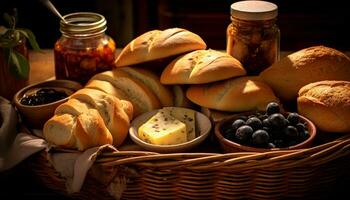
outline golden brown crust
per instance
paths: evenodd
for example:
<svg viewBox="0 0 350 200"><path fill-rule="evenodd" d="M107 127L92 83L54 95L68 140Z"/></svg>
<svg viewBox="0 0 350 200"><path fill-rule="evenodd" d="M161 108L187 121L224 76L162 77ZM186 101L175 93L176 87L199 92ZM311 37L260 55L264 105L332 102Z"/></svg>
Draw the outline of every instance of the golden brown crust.
<svg viewBox="0 0 350 200"><path fill-rule="evenodd" d="M260 75L273 89L277 96L284 100L289 101L295 100L298 94L300 88L310 83L325 80L343 80L350 81L350 60L346 55L341 52L331 48L322 46L316 46L314 47L306 48L291 54L277 62L262 72Z"/></svg>
<svg viewBox="0 0 350 200"><path fill-rule="evenodd" d="M234 78L226 80L208 84L194 85L190 86L186 94L189 99L193 102L203 107L224 111L239 112L253 110L257 109L260 110L264 110L269 102L273 101L278 102L278 100L275 96L271 88L265 83L257 77L249 76L244 77Z"/></svg>
<svg viewBox="0 0 350 200"><path fill-rule="evenodd" d="M313 121L317 127L321 130L329 132L350 132L350 82L346 81L321 81L319 82L311 83L301 88L299 92L299 96L297 100L298 108L298 112Z"/></svg>
<svg viewBox="0 0 350 200"><path fill-rule="evenodd" d="M161 106L159 99L156 96L147 86L138 80L134 79L129 75L125 72L119 69L114 69L114 70L101 73L97 74L90 79L93 80L101 80L110 82L113 86L121 90L126 94L126 98L118 97L118 98L129 101L133 104L134 110L134 116L137 116L145 112L160 108Z"/></svg>
<svg viewBox="0 0 350 200"><path fill-rule="evenodd" d="M133 78L138 80L147 86L156 95L160 102L163 107L172 106L173 106L173 95L168 87L169 86L165 86L160 83L160 78L154 73L148 70L143 69L134 67L120 67L122 68L117 68L125 72Z"/></svg>
<svg viewBox="0 0 350 200"><path fill-rule="evenodd" d="M122 51L119 55L115 62L115 67L124 66L136 64L158 59L165 58L171 56L176 55L195 50L200 49L206 49L206 44L201 38L201 37L187 30L179 28L171 28L162 31L160 30L153 30L145 33L139 36L130 42Z"/></svg>
<svg viewBox="0 0 350 200"><path fill-rule="evenodd" d="M197 84L208 83L212 82L245 75L246 72L241 63L236 59L229 55L225 53L209 49L210 50L197 50L180 57L171 62L164 70L161 76L161 83L166 84Z"/></svg>

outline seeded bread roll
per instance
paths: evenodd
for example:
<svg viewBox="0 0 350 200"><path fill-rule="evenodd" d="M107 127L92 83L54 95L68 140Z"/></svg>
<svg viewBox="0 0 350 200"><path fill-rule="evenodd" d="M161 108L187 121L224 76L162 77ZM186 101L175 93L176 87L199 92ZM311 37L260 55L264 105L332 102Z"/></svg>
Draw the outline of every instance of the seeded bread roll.
<svg viewBox="0 0 350 200"><path fill-rule="evenodd" d="M168 57L181 54L187 52L200 49L205 49L206 45L200 36L189 31L184 29L178 28L172 28L161 31L162 30L153 30L145 33L139 36L130 42L122 51L119 55L115 62L115 67L124 66L137 64Z"/></svg>
<svg viewBox="0 0 350 200"><path fill-rule="evenodd" d="M274 94L271 88L258 77L254 76L243 76L245 77L233 78L222 81L206 84L195 85L191 85L188 89L186 94L189 99L193 102L203 107L209 108L222 111L239 112L255 110L264 110L269 102L278 102L278 100Z"/></svg>
<svg viewBox="0 0 350 200"><path fill-rule="evenodd" d="M246 72L241 63L236 59L226 53L221 52L214 50L208 49L210 50L197 50L180 57L171 62L164 70L162 74L160 79L161 83L166 84L197 84L208 83L226 79L239 76L242 76L246 74Z"/></svg>
<svg viewBox="0 0 350 200"><path fill-rule="evenodd" d="M325 80L343 80L350 81L350 59L344 54L337 50L328 47L320 46L315 46L295 52L282 59L263 71L260 75L262 79L270 85L278 97L286 101L292 101L296 99L300 88L310 83Z"/></svg>
<svg viewBox="0 0 350 200"><path fill-rule="evenodd" d="M346 81L321 81L319 82L311 83L301 88L299 92L299 96L297 100L298 112L311 120L320 130L328 132L350 132L350 82Z"/></svg>

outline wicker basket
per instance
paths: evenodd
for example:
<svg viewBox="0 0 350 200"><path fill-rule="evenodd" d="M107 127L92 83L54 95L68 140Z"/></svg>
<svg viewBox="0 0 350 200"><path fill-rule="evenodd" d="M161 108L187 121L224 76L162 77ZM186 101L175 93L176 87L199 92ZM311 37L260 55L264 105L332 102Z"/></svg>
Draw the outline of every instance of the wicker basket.
<svg viewBox="0 0 350 200"><path fill-rule="evenodd" d="M107 190L107 185L112 181L112 177L119 181L126 182L126 187L122 194L122 199L270 199L301 199L319 199L328 192L335 190L339 178L349 178L350 160L350 134L334 140L311 148L299 150L278 151L263 153L191 153L159 154L151 152L131 151L125 151L102 154L89 172L80 193L70 196L74 198L85 199L112 199ZM48 162L46 158L46 151L42 152L32 157L31 168L46 186L66 195L65 182Z"/></svg>

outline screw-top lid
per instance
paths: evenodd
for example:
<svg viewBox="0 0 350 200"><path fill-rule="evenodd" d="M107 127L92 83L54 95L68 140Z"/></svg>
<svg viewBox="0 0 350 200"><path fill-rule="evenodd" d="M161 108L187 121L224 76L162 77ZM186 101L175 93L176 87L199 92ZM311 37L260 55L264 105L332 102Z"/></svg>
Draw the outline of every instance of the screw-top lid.
<svg viewBox="0 0 350 200"><path fill-rule="evenodd" d="M264 1L249 0L247 1L242 1L236 2L231 5L231 16L239 19L246 20L269 20L277 17L278 12L278 8L276 4L270 2Z"/></svg>
<svg viewBox="0 0 350 200"><path fill-rule="evenodd" d="M97 35L105 32L107 28L105 17L97 13L87 12L76 12L78 13L73 13L63 16L63 17L66 21L65 23L62 19L60 22L60 32L67 37L75 36L78 37L87 37Z"/></svg>

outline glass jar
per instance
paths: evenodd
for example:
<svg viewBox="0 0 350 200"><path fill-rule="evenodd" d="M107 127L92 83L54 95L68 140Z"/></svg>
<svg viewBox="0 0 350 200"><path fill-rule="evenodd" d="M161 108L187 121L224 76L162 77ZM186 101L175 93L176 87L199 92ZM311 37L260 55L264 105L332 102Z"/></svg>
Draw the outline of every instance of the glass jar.
<svg viewBox="0 0 350 200"><path fill-rule="evenodd" d="M231 4L231 19L232 23L229 24L227 28L227 45L226 47L227 53L231 55L240 61L246 70L248 75L257 75L266 68L268 67L278 60L280 55L280 30L276 24L278 9L276 5L272 3L264 1L242 1Z"/></svg>
<svg viewBox="0 0 350 200"><path fill-rule="evenodd" d="M111 69L114 61L116 48L114 40L112 38L105 34L107 28L105 19L101 14L86 12L80 12L69 14L64 16L66 23L62 20L60 22L60 29L62 36L57 41L54 48L55 70L56 79L67 79L77 81L84 84L95 74L101 72Z"/></svg>

